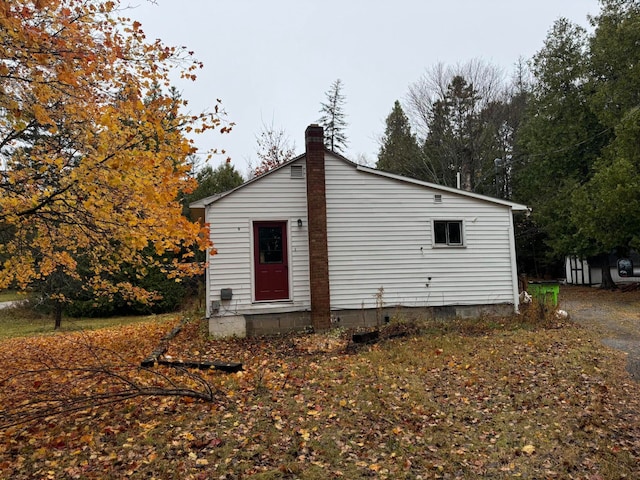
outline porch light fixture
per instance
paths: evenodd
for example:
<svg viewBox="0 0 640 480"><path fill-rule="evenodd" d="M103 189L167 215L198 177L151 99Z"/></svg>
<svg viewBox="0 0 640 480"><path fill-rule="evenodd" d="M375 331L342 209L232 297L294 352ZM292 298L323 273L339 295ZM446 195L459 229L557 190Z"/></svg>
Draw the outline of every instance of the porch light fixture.
<svg viewBox="0 0 640 480"><path fill-rule="evenodd" d="M299 218L297 221L297 224L300 229L302 226L302 219Z"/></svg>

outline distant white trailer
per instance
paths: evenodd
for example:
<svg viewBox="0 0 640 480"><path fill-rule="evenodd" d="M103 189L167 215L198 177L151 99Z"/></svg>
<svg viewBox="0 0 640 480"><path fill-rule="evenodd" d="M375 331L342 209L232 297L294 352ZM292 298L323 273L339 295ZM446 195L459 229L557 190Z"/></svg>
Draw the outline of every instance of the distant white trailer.
<svg viewBox="0 0 640 480"><path fill-rule="evenodd" d="M601 272L599 267L597 273L597 281L594 277L591 267L586 259L582 259L576 256L567 256L565 259L565 268L566 280L568 284L581 285L592 285L597 283L601 283Z"/></svg>
<svg viewBox="0 0 640 480"><path fill-rule="evenodd" d="M568 284L581 285L599 285L602 281L602 269L601 265L595 265L593 259L582 259L576 256L567 256L565 259L565 267L566 281ZM640 282L640 257L634 252L629 257L621 258L614 254L609 255L608 263L612 279L616 284L621 283Z"/></svg>

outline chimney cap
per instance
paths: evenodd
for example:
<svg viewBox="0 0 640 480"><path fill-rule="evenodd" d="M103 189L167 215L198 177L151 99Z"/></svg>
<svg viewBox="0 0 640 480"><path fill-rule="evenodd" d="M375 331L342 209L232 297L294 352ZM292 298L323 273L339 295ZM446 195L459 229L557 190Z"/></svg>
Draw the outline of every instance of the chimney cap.
<svg viewBox="0 0 640 480"><path fill-rule="evenodd" d="M305 133L306 143L312 142L310 143L324 143L324 132L323 127L316 124L312 124L307 127Z"/></svg>

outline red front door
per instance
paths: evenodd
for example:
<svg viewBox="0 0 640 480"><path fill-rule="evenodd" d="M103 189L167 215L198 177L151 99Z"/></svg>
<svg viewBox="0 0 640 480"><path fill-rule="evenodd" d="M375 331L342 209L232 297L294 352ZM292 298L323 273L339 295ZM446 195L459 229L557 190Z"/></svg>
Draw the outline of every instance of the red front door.
<svg viewBox="0 0 640 480"><path fill-rule="evenodd" d="M289 299L286 222L253 222L254 248L255 280L255 300L257 301Z"/></svg>

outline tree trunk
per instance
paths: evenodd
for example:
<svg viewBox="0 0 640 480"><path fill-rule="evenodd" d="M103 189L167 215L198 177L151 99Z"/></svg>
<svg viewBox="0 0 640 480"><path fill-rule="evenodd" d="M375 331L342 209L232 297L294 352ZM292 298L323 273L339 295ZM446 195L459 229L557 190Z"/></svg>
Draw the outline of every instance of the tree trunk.
<svg viewBox="0 0 640 480"><path fill-rule="evenodd" d="M609 264L609 256L604 254L600 256L600 260L602 276L602 281L600 287L602 289L613 290L617 288L617 287L612 278L611 274L611 270Z"/></svg>
<svg viewBox="0 0 640 480"><path fill-rule="evenodd" d="M54 330L56 330L60 329L61 325L63 307L61 303L57 302L55 305L54 310L54 320L55 318Z"/></svg>

